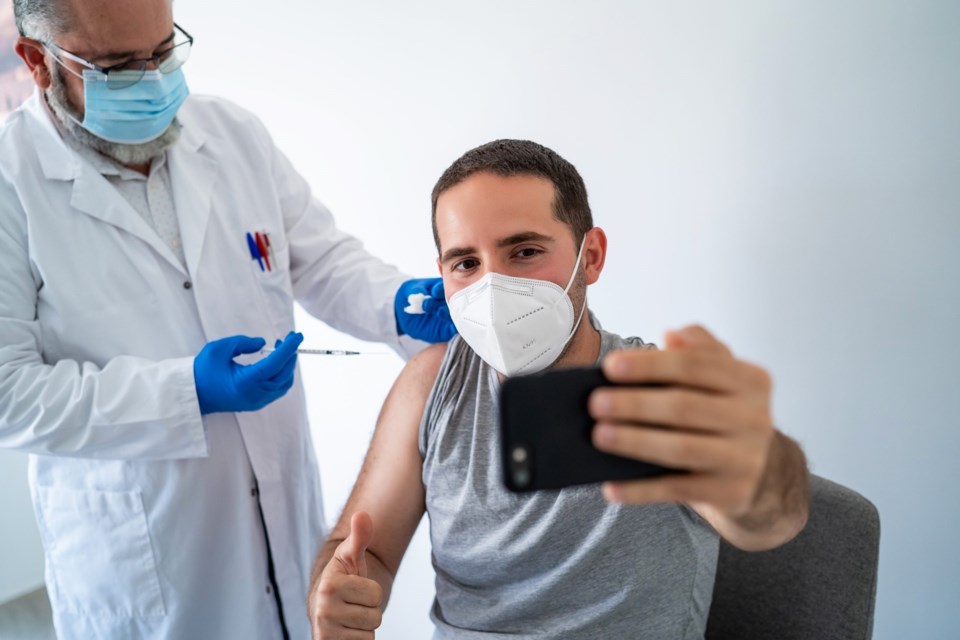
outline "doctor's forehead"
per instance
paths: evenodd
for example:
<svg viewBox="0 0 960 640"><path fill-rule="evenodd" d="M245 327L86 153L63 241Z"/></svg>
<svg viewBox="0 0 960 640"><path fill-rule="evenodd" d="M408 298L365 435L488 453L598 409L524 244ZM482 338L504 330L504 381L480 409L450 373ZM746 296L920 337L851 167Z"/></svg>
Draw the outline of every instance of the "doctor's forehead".
<svg viewBox="0 0 960 640"><path fill-rule="evenodd" d="M68 49L74 48L88 55L111 55L117 53L148 51L159 44L171 34L173 29L172 4L169 0L139 0L135 2L118 2L114 0L64 0L63 8L67 14L68 31L60 36L58 44Z"/></svg>

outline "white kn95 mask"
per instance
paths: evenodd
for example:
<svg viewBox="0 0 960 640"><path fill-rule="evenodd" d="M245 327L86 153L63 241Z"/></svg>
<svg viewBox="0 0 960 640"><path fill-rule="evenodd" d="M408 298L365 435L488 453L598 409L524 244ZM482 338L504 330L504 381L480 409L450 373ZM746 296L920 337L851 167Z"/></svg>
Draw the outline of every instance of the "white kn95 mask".
<svg viewBox="0 0 960 640"><path fill-rule="evenodd" d="M541 371L555 362L578 327L586 306L586 297L575 323L573 305L568 295L580 265L584 243L582 241L572 275L564 289L549 281L513 277L490 272L476 282L451 296L448 302L451 317L460 335L481 359L503 375L510 376Z"/></svg>

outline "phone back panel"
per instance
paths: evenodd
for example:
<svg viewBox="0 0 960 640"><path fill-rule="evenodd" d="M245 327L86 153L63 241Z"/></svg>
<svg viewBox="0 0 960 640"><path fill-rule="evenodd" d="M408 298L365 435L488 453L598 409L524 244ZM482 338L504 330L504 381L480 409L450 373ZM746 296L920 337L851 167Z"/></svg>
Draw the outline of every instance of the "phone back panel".
<svg viewBox="0 0 960 640"><path fill-rule="evenodd" d="M599 368L570 368L505 379L501 389L500 402L502 456L506 487L514 491L529 491L543 489L556 489L568 486L614 480L634 479L655 476L674 471L660 466L604 453L593 447L591 433L595 422L587 412L587 399L597 386L610 385Z"/></svg>

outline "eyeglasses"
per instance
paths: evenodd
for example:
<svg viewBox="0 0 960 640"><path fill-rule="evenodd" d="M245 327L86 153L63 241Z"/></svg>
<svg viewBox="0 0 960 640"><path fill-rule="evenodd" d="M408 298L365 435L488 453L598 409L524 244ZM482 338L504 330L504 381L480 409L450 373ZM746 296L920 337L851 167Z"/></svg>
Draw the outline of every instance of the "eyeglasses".
<svg viewBox="0 0 960 640"><path fill-rule="evenodd" d="M175 31L174 36L174 45L148 58L134 59L106 67L102 67L86 60L69 51L64 49L53 43L43 43L49 48L55 50L57 54L76 62L88 69L98 72L106 76L107 87L111 89L120 89L132 86L140 81L144 76L148 66L153 66L162 73L168 74L180 68L188 58L194 41L193 37L174 22Z"/></svg>

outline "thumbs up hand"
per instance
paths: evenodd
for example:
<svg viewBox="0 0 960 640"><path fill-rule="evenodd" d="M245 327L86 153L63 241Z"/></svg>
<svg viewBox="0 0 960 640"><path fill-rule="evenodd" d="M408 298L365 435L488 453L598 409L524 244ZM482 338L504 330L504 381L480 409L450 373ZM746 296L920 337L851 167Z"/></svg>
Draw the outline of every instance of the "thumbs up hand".
<svg viewBox="0 0 960 640"><path fill-rule="evenodd" d="M337 546L333 557L324 568L319 582L309 597L309 609L314 640L374 638L374 630L380 626L382 619L381 603L383 596L383 590L378 582L367 577L367 549L373 538L373 522L366 512L358 512L352 516L349 536Z"/></svg>
<svg viewBox="0 0 960 640"><path fill-rule="evenodd" d="M351 533L338 547L333 559L339 562L340 566L334 568L341 570L347 574L364 578L368 578L366 562L366 550L372 539L373 527L371 517L364 512L357 512L351 519Z"/></svg>

